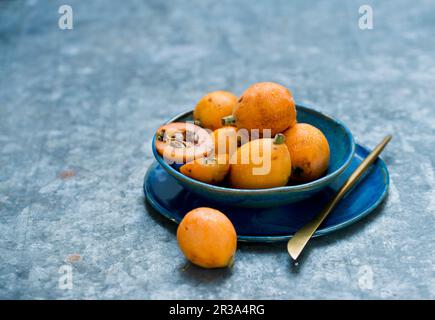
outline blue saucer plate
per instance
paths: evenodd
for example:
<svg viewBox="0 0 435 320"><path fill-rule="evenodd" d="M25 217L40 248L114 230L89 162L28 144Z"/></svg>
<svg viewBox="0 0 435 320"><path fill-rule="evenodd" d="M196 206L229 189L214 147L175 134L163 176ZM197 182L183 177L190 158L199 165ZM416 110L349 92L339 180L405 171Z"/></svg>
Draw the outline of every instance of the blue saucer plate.
<svg viewBox="0 0 435 320"><path fill-rule="evenodd" d="M266 242L284 241L288 239L302 226L309 221L319 212L355 169L370 152L367 148L357 144L351 163L335 182L308 199L281 206L268 208L247 208L212 204L205 199L187 190L174 177L168 174L157 162L150 166L144 179L144 190L147 201L156 211L172 221L179 223L185 214L196 207L212 207L225 213L233 223L236 229L239 241ZM372 212L382 201L387 193L389 182L388 170L383 160L379 158L351 191L341 201L316 232L313 236L321 236L340 229L357 221Z"/></svg>

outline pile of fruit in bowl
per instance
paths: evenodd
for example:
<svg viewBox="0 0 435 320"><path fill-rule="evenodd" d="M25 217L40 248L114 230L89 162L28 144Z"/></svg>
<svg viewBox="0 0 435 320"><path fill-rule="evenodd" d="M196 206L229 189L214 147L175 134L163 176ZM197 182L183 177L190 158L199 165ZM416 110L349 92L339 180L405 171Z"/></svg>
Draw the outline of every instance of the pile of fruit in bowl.
<svg viewBox="0 0 435 320"><path fill-rule="evenodd" d="M333 182L349 164L354 151L353 137L348 129L340 122L319 112L295 104L292 93L282 85L270 82L252 84L238 99L234 94L224 91L216 91L203 96L192 112L184 113L158 129L153 142L153 150L157 160L166 171L173 176L184 186L198 195L211 201L231 205L253 207L270 207L305 199Z"/></svg>
<svg viewBox="0 0 435 320"><path fill-rule="evenodd" d="M282 85L270 82L253 84L239 98L230 92L216 91L203 96L193 110L179 115L158 129L153 140L153 152L160 166L176 179L177 183L211 203L223 205L230 210L235 207L268 208L306 199L334 182L350 164L355 148L352 134L342 123L317 111L296 104L290 91ZM199 207L186 213L180 223L177 232L177 238L181 251L190 262L205 268L217 268L232 265L237 245L237 233L230 219L221 211L208 207Z"/></svg>

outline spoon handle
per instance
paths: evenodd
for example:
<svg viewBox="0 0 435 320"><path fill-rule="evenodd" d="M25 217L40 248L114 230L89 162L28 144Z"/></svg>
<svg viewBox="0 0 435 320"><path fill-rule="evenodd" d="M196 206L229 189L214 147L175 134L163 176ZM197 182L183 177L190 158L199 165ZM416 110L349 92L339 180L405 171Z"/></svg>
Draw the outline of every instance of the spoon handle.
<svg viewBox="0 0 435 320"><path fill-rule="evenodd" d="M296 260L314 233L328 215L335 207L337 204L344 196L356 183L363 174L377 158L382 151L392 138L393 136L389 135L384 138L382 142L376 146L373 150L360 164L321 212L299 230L295 234L288 242L287 247L288 252L291 257Z"/></svg>

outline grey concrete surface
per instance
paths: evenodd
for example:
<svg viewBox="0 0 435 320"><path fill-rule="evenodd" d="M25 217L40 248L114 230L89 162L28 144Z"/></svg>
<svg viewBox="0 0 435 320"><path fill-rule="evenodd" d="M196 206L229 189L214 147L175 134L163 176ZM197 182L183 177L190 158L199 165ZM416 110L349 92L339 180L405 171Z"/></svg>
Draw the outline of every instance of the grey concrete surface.
<svg viewBox="0 0 435 320"><path fill-rule="evenodd" d="M90 1L0 0L0 299L172 299L243 298L247 299L346 298L435 298L434 241L435 188L434 160L435 132L435 1L425 1L187 1L136 0L128 1L94 0ZM297 267L291 264L284 245L239 245L234 269L209 271L193 267L184 270L185 261L177 246L174 226L145 206L142 190L143 177L152 160L150 140L157 126L179 112L191 108L204 93L221 88L239 94L249 85L258 81L276 81L289 87L297 100L337 117L347 123L360 143L373 147L386 133L394 133L394 139L383 154L391 174L391 186L388 198L374 214L349 228L313 241ZM358 6L368 3L373 6L374 30L358 29ZM70 4L74 11L74 30L58 29L58 9L61 4ZM71 289L59 288L60 267L70 265L74 281Z"/></svg>

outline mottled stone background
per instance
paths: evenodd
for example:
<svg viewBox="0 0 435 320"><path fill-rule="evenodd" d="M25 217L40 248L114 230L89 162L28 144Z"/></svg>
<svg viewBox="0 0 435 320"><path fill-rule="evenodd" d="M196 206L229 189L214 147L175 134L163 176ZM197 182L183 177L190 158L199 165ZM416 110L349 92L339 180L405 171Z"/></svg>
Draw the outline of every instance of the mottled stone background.
<svg viewBox="0 0 435 320"><path fill-rule="evenodd" d="M160 1L0 0L0 298L15 299L40 298L231 298L435 298L434 241L435 188L434 160L435 136L435 1L265 1ZM142 190L143 177L152 160L150 149L151 137L157 126L180 111L192 108L201 95L211 90L224 89L239 93L256 81L275 81L290 87L298 102L313 106L346 122L360 143L373 147L386 133L394 133L394 139L383 154L392 175L389 196L380 209L364 220L335 234L314 240L298 267L291 264L284 245L240 245L234 269L209 271L191 267L184 271L185 261L177 246L174 226L145 206ZM64 32L58 28L58 7L66 3L74 8L74 30ZM361 31L358 27L358 7L370 3L374 12L374 30ZM74 286L70 291L58 288L59 268L65 264L72 265Z"/></svg>

